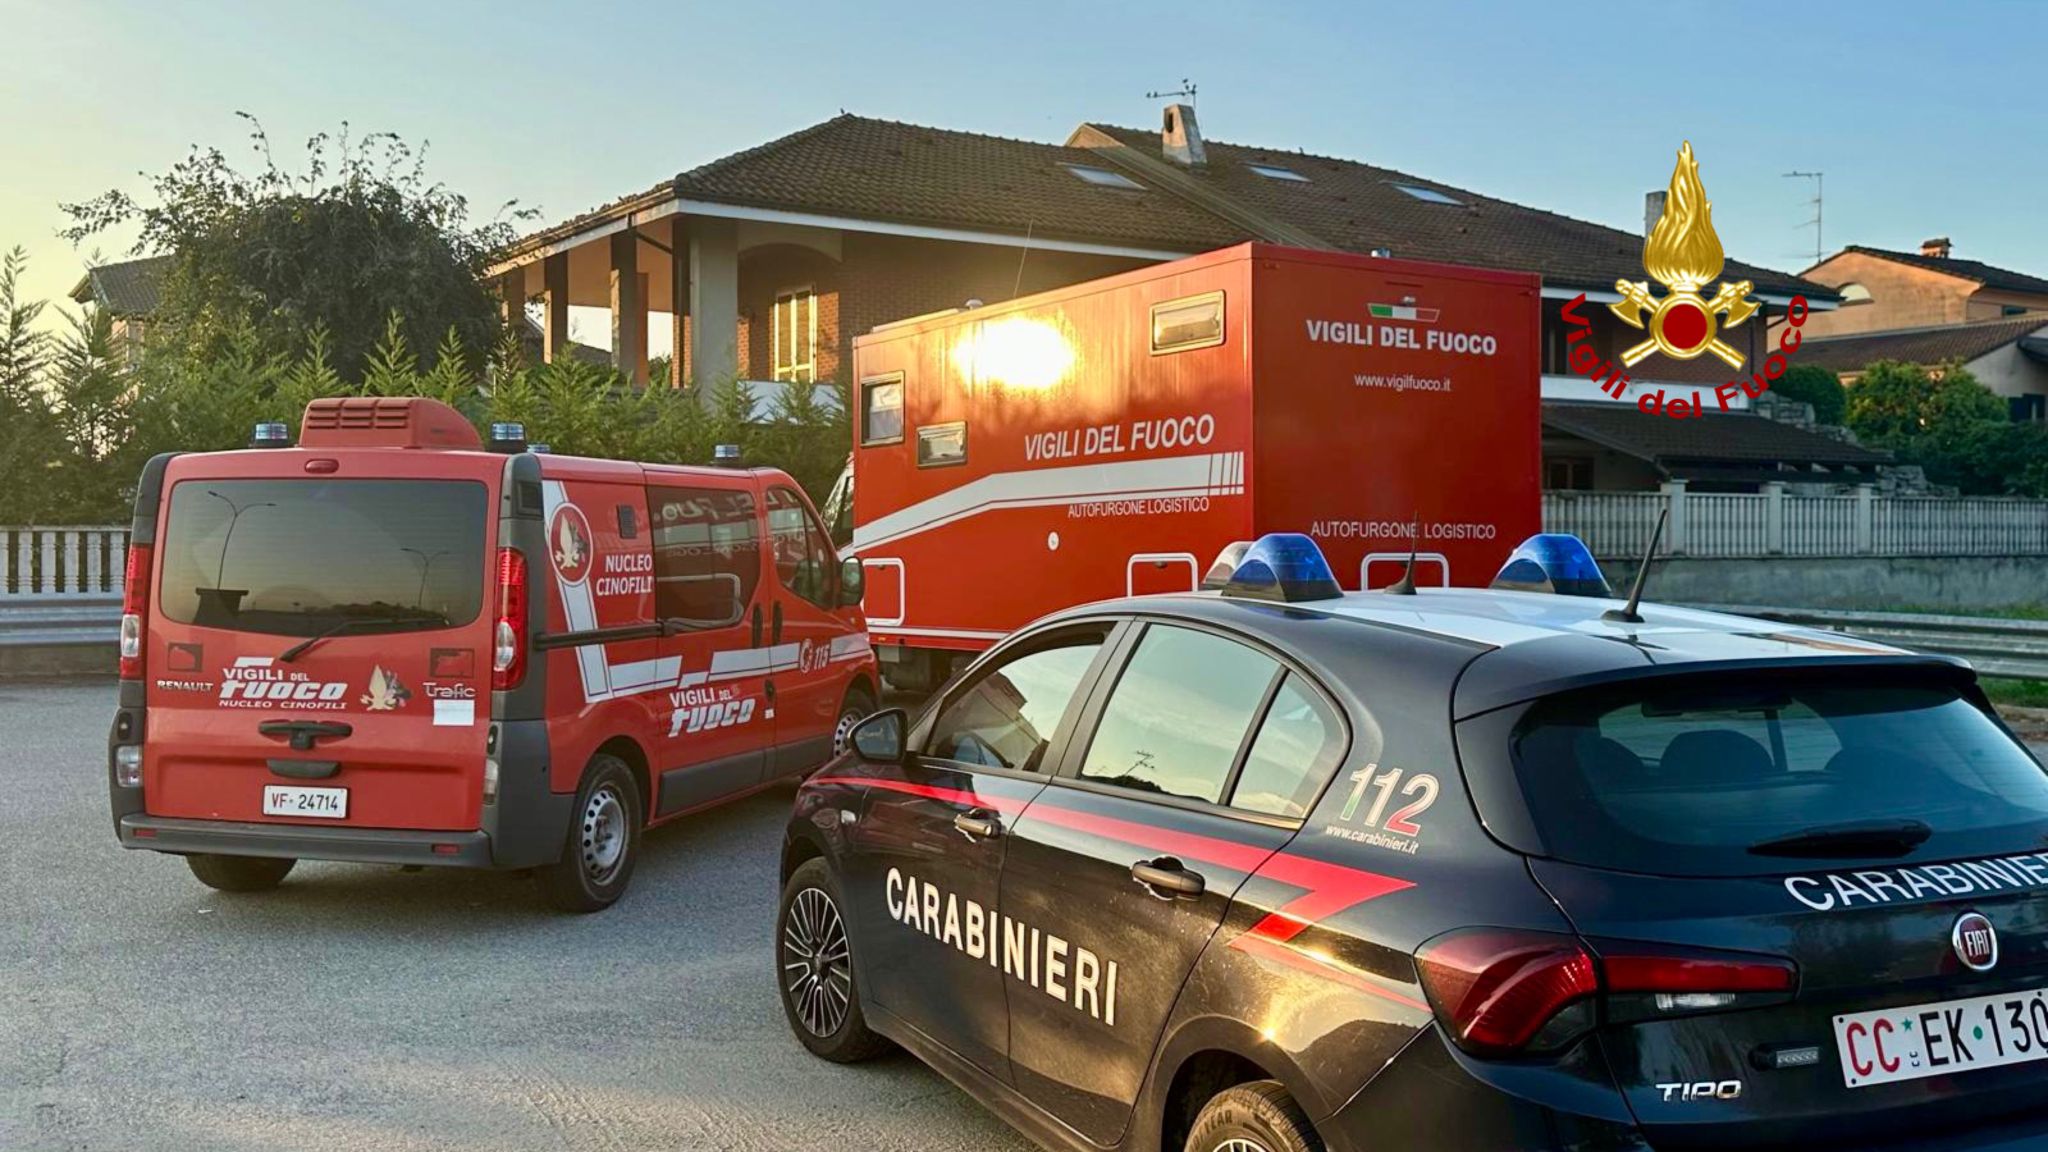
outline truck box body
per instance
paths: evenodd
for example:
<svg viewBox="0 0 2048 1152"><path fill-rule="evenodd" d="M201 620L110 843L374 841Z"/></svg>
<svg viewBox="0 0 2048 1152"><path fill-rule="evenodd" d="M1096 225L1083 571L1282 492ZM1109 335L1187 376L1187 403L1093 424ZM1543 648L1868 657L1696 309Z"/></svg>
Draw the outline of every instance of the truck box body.
<svg viewBox="0 0 2048 1152"><path fill-rule="evenodd" d="M1380 587L1401 577L1413 539L1419 584L1484 585L1517 542L1540 529L1539 278L1528 275L1248 244L998 305L885 327L855 340L854 548L867 570L866 610L877 645L974 651L1039 615L1089 599L1194 588L1225 545L1279 530L1314 535L1347 587Z"/></svg>

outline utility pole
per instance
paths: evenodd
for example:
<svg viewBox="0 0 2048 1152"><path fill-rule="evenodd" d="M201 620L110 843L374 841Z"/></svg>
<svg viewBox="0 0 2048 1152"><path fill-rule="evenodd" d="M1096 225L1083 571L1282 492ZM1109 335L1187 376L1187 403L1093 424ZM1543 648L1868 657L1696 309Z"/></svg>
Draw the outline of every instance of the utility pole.
<svg viewBox="0 0 2048 1152"><path fill-rule="evenodd" d="M1783 178L1806 178L1814 181L1814 196L1810 202L1814 211L1814 218L1796 227L1812 227L1815 231L1813 264L1818 265L1825 256L1823 233L1824 174L1818 171L1795 171L1783 173Z"/></svg>

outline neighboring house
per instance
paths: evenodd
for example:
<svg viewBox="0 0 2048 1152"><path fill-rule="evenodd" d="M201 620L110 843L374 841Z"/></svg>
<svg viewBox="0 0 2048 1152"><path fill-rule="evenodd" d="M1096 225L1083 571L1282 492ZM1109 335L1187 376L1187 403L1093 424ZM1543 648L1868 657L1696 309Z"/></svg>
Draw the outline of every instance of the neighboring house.
<svg viewBox="0 0 2048 1152"><path fill-rule="evenodd" d="M76 303L103 313L109 317L114 347L131 367L140 355L148 325L160 308L162 282L172 260L170 256L156 256L102 265L90 269L69 294Z"/></svg>
<svg viewBox="0 0 2048 1152"><path fill-rule="evenodd" d="M881 323L983 301L993 302L1250 240L1538 273L1544 277L1543 394L1547 404L1615 404L1591 383L1567 372L1561 307L1583 292L1591 306L1595 348L1611 358L1642 336L1609 314L1617 280L1644 280L1640 235L1533 209L1413 175L1341 159L1202 140L1191 108L1169 105L1159 132L1083 123L1061 144L1022 141L843 115L703 166L518 241L491 270L511 310L542 298L546 348L562 353L571 305L610 309L615 360L644 381L649 325L668 324L677 349L672 382L726 377L822 383L849 373L853 337ZM1825 310L1836 300L1825 286L1729 260L1722 279L1750 279L1765 310L1723 337L1760 365L1769 323L1798 294ZM1672 361L1658 355L1632 372L1640 387L1706 396L1733 374L1716 360ZM1716 438L1722 443L1766 422L1747 417ZM1800 451L1772 457L1786 468L1808 468ZM1779 445L1780 431L1756 430Z"/></svg>
<svg viewBox="0 0 2048 1152"><path fill-rule="evenodd" d="M1743 414L1713 414L1681 421L1619 405L1546 404L1543 440L1546 490L1644 490L1671 480L1684 480L1693 492L1751 492L1770 482L1847 485L1875 482L1879 468L1892 462L1891 455L1759 416Z"/></svg>
<svg viewBox="0 0 2048 1152"><path fill-rule="evenodd" d="M1924 241L1918 254L1853 245L1802 273L1805 278L1832 287L1844 301L1838 310L1813 317L1806 331L1813 335L1841 335L1969 323L2035 313L2048 314L2048 279L1953 256L1951 242L1945 237Z"/></svg>
<svg viewBox="0 0 2048 1152"><path fill-rule="evenodd" d="M1992 392L2009 400L2014 420L2048 420L2048 311L2005 318L1807 340L1798 353L1799 362L1816 364L1837 373L1844 384L1852 387L1868 365L1879 360L1901 361L1922 367L1938 377L1952 365L1960 365Z"/></svg>

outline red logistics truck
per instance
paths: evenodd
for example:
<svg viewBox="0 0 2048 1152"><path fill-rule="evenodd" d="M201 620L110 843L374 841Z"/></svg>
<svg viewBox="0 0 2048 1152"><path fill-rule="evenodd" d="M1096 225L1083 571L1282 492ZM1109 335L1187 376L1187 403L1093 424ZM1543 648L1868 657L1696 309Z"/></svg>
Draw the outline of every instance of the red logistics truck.
<svg viewBox="0 0 2048 1152"><path fill-rule="evenodd" d="M1539 277L1252 243L1011 301L891 324L855 339L855 448L841 507L866 576L865 611L885 675L906 689L935 686L958 653L977 651L1036 616L1091 599L1194 589L1224 546L1281 530L1313 535L1347 587L1379 587L1399 579L1414 548L1418 584L1484 585L1517 542L1540 530Z"/></svg>

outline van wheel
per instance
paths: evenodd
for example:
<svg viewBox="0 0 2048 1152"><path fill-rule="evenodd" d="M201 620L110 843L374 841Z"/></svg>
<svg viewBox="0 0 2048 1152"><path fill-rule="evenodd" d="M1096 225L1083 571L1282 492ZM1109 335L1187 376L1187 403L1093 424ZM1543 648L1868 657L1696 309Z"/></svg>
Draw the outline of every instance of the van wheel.
<svg viewBox="0 0 2048 1152"><path fill-rule="evenodd" d="M860 722L876 711L876 703L866 687L856 684L848 690L834 728L831 753L835 757L849 751L852 731Z"/></svg>
<svg viewBox="0 0 2048 1152"><path fill-rule="evenodd" d="M267 891L276 888L292 870L296 863L294 858L272 858L209 854L192 854L185 857L188 866L196 878L209 887L220 891L241 893Z"/></svg>
<svg viewBox="0 0 2048 1152"><path fill-rule="evenodd" d="M867 1027L854 981L850 937L837 884L823 858L812 858L797 868L783 889L776 924L776 981L787 1020L797 1039L813 1054L834 1063L851 1063L872 1058L891 1050L892 1043Z"/></svg>
<svg viewBox="0 0 2048 1152"><path fill-rule="evenodd" d="M635 865L641 830L641 806L638 784L629 767L616 757L602 753L592 758L576 797L561 858L555 863L536 870L535 877L544 899L553 907L563 912L588 913L606 909L624 893Z"/></svg>
<svg viewBox="0 0 2048 1152"><path fill-rule="evenodd" d="M1185 1146L1185 1152L1323 1152L1324 1146L1304 1112L1279 1082L1268 1080L1241 1084L1217 1094L1201 1109Z"/></svg>

